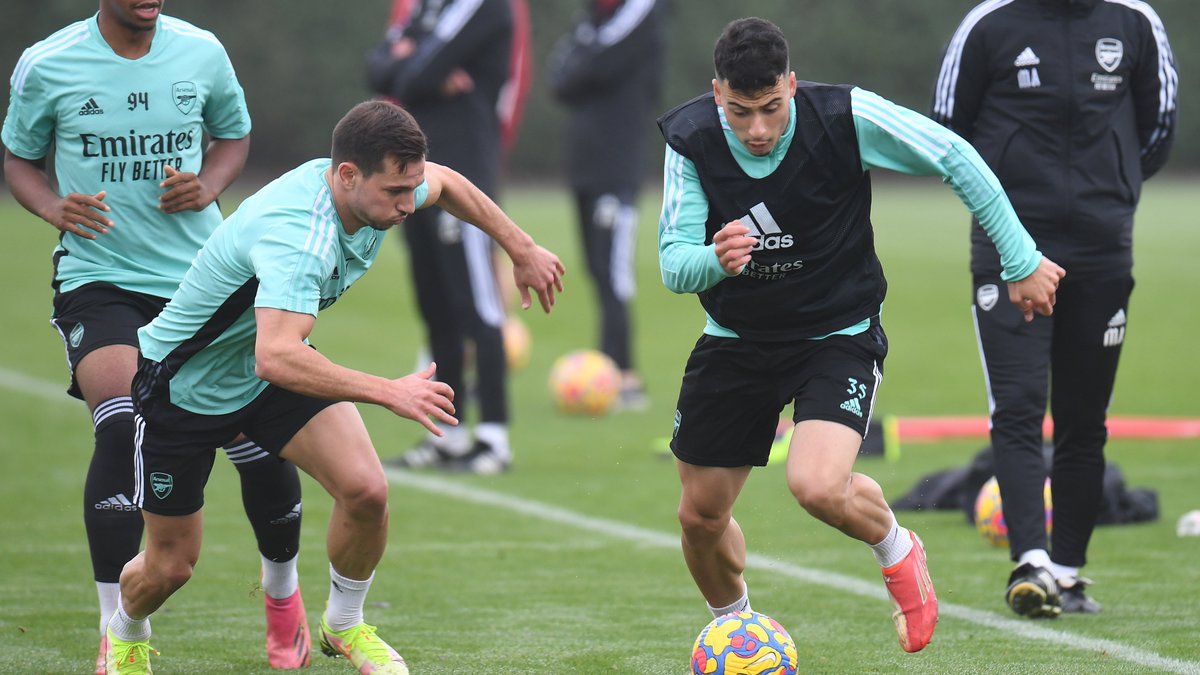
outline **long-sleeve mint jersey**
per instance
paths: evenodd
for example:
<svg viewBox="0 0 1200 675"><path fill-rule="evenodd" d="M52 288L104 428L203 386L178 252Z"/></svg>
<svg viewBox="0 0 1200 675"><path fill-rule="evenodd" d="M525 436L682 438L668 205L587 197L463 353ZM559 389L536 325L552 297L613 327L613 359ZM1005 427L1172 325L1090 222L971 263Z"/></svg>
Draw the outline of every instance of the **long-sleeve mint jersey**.
<svg viewBox="0 0 1200 675"><path fill-rule="evenodd" d="M863 169L882 168L910 175L938 175L953 189L995 243L1004 268L1002 277L1006 282L1023 279L1037 269L1042 257L1014 211L994 174L967 141L918 113L895 104L871 92L855 87L851 92L851 106ZM714 244L705 244L708 203L694 163L667 146L665 159L663 204L659 226L659 248L660 268L664 285L674 293L700 293L729 278L716 257ZM748 176L758 179L772 174L787 153L795 131L796 109L792 101L787 129L769 155L755 156L744 147L729 127L723 109L718 108L722 129L735 161ZM719 325L709 315L704 332L713 336L738 337L733 331ZM834 333L855 334L866 329L869 319Z"/></svg>

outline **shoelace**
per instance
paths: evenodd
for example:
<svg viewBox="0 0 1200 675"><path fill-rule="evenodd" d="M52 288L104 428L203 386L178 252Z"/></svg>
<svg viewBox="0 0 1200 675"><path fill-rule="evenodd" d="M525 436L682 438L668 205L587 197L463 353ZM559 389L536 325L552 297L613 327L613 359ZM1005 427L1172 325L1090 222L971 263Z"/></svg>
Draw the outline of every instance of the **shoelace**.
<svg viewBox="0 0 1200 675"><path fill-rule="evenodd" d="M350 643L351 649L356 648L366 655L367 659L373 663L387 663L392 661L392 651L390 647L376 636L376 627L364 623L356 635Z"/></svg>
<svg viewBox="0 0 1200 675"><path fill-rule="evenodd" d="M132 643L126 648L124 648L120 658L114 658L118 664L128 662L129 653L136 650L142 657L141 660L143 664L147 662L151 654L157 657L161 655L160 651L148 644ZM113 651L115 657L117 650L113 648L110 643L109 649Z"/></svg>

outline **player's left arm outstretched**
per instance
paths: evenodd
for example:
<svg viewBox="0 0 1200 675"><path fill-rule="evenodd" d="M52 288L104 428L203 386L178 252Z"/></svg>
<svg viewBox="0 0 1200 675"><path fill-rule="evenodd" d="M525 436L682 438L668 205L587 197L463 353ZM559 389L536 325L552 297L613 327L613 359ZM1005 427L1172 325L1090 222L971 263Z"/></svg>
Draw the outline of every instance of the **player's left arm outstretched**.
<svg viewBox="0 0 1200 675"><path fill-rule="evenodd" d="M160 198L159 208L165 213L171 214L186 211L201 211L215 201L241 173L249 153L249 136L237 139L213 139L204 153L203 165L199 173L178 171L168 164L164 167L167 177L159 185L164 191Z"/></svg>
<svg viewBox="0 0 1200 675"><path fill-rule="evenodd" d="M1035 313L1045 316L1052 315L1059 283L1066 273L1063 268L1042 254L1020 221L998 179L972 145L952 130L941 126L920 114L897 105L872 92L855 88L851 94L855 126L864 170L879 167L910 175L938 175L946 182L973 215L997 249L1003 270L1001 278L1009 284L1009 299L1022 313L1026 321L1032 321Z"/></svg>
<svg viewBox="0 0 1200 675"><path fill-rule="evenodd" d="M496 241L513 260L513 275L522 300L522 308L527 309L532 305L531 289L535 292L544 311L549 313L555 302L555 293L563 290L562 277L566 270L556 255L540 246L505 214L496 203L464 177L447 167L426 161L425 176L428 186L428 196L423 206L437 205L455 217L478 227Z"/></svg>

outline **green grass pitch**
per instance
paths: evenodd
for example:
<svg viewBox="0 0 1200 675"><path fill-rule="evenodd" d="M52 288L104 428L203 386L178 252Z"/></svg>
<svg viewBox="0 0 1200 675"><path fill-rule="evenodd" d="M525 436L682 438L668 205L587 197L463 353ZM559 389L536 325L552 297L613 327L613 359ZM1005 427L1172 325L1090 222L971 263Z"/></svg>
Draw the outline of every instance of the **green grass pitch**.
<svg viewBox="0 0 1200 675"><path fill-rule="evenodd" d="M678 381L688 352L703 326L703 315L694 297L670 295L659 282L655 246L658 194L645 193L638 254L637 353L653 403L648 411L592 420L557 414L546 393L546 374L557 355L595 343L595 302L578 247L573 211L564 191L514 187L504 197L511 215L568 264L567 288L553 315L523 314L533 338L532 363L512 378L514 471L494 478L396 474L393 479L390 544L369 597L367 617L421 675L490 673L682 675L695 636L710 619L678 552L677 480L672 462L659 457L657 440L670 434ZM754 472L736 511L750 544L749 584L754 608L780 620L796 640L805 673L1085 673L1200 672L1199 538L1179 539L1173 531L1178 515L1200 507L1200 441L1113 440L1108 451L1132 486L1157 489L1163 518L1152 524L1098 529L1087 570L1104 613L1045 622L1018 621L1001 600L1010 565L1005 552L988 547L957 512L899 513L902 523L922 533L943 611L934 642L920 654L906 656L896 644L878 568L866 548L805 516L789 497L778 465ZM6 239L0 281L6 292L0 377L0 673L87 673L97 645L95 599L81 519L81 489L90 451L89 420L82 405L64 396L63 348L49 324L51 228L0 195L0 222ZM890 179L877 185L874 216L879 250L891 288L883 320L892 346L876 411L896 415L979 415L987 408L970 319L966 213L948 190L932 180ZM1112 414L1196 416L1199 275L1192 260L1200 247L1194 187L1161 179L1146 189L1136 228L1137 285ZM231 465L219 458L208 489L204 549L194 579L152 618L162 673L266 673L258 561ZM422 331L415 313L401 237L392 234L374 270L320 320L312 342L335 361L374 373L399 376L412 370ZM865 458L856 467L880 481L890 499L905 494L925 473L966 464L984 440L905 445L899 462ZM300 579L312 622L320 615L328 585L323 540L330 503L315 483L307 479ZM382 457L396 456L421 436L418 426L364 405L363 413ZM312 673L352 672L348 664L315 655Z"/></svg>

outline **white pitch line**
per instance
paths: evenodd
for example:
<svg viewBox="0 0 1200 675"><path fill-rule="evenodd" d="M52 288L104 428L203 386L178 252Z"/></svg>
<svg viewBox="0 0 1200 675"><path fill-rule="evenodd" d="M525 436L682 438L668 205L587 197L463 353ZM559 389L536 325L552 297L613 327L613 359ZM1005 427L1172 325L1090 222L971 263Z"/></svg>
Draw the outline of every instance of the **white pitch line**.
<svg viewBox="0 0 1200 675"><path fill-rule="evenodd" d="M73 400L66 392L66 383L58 385L14 371L4 368L0 368L0 387L21 393L30 394L49 401L69 401Z"/></svg>
<svg viewBox="0 0 1200 675"><path fill-rule="evenodd" d="M680 547L678 535L659 532L623 523L585 515L552 505L488 490L481 487L385 467L389 480L394 484L453 499L506 510L526 516L653 547L676 550ZM1012 634L1077 650L1098 653L1136 665L1182 675L1200 675L1200 663L1166 657L1114 641L1084 637L1045 627L1032 621L1014 619L960 605L940 602L939 610L942 615ZM771 572L805 582L846 591L855 595L882 601L887 599L882 583L870 583L857 578L792 564L755 554L747 554L747 567Z"/></svg>
<svg viewBox="0 0 1200 675"><path fill-rule="evenodd" d="M386 468L387 476L392 483L467 502L500 508L527 516L658 548L677 550L680 545L678 535L659 532L619 522L588 516L548 504L516 497L457 482ZM1030 621L1009 619L993 613L940 601L939 609L942 615L1037 640L1078 650L1096 652L1137 665L1181 675L1200 675L1200 663L1165 657L1113 641L1084 637L1041 626ZM881 584L869 583L857 578L786 563L757 554L747 554L747 567L776 573L805 582L836 588L867 598L885 600L886 596ZM73 402L60 386L0 367L0 387L55 402Z"/></svg>

